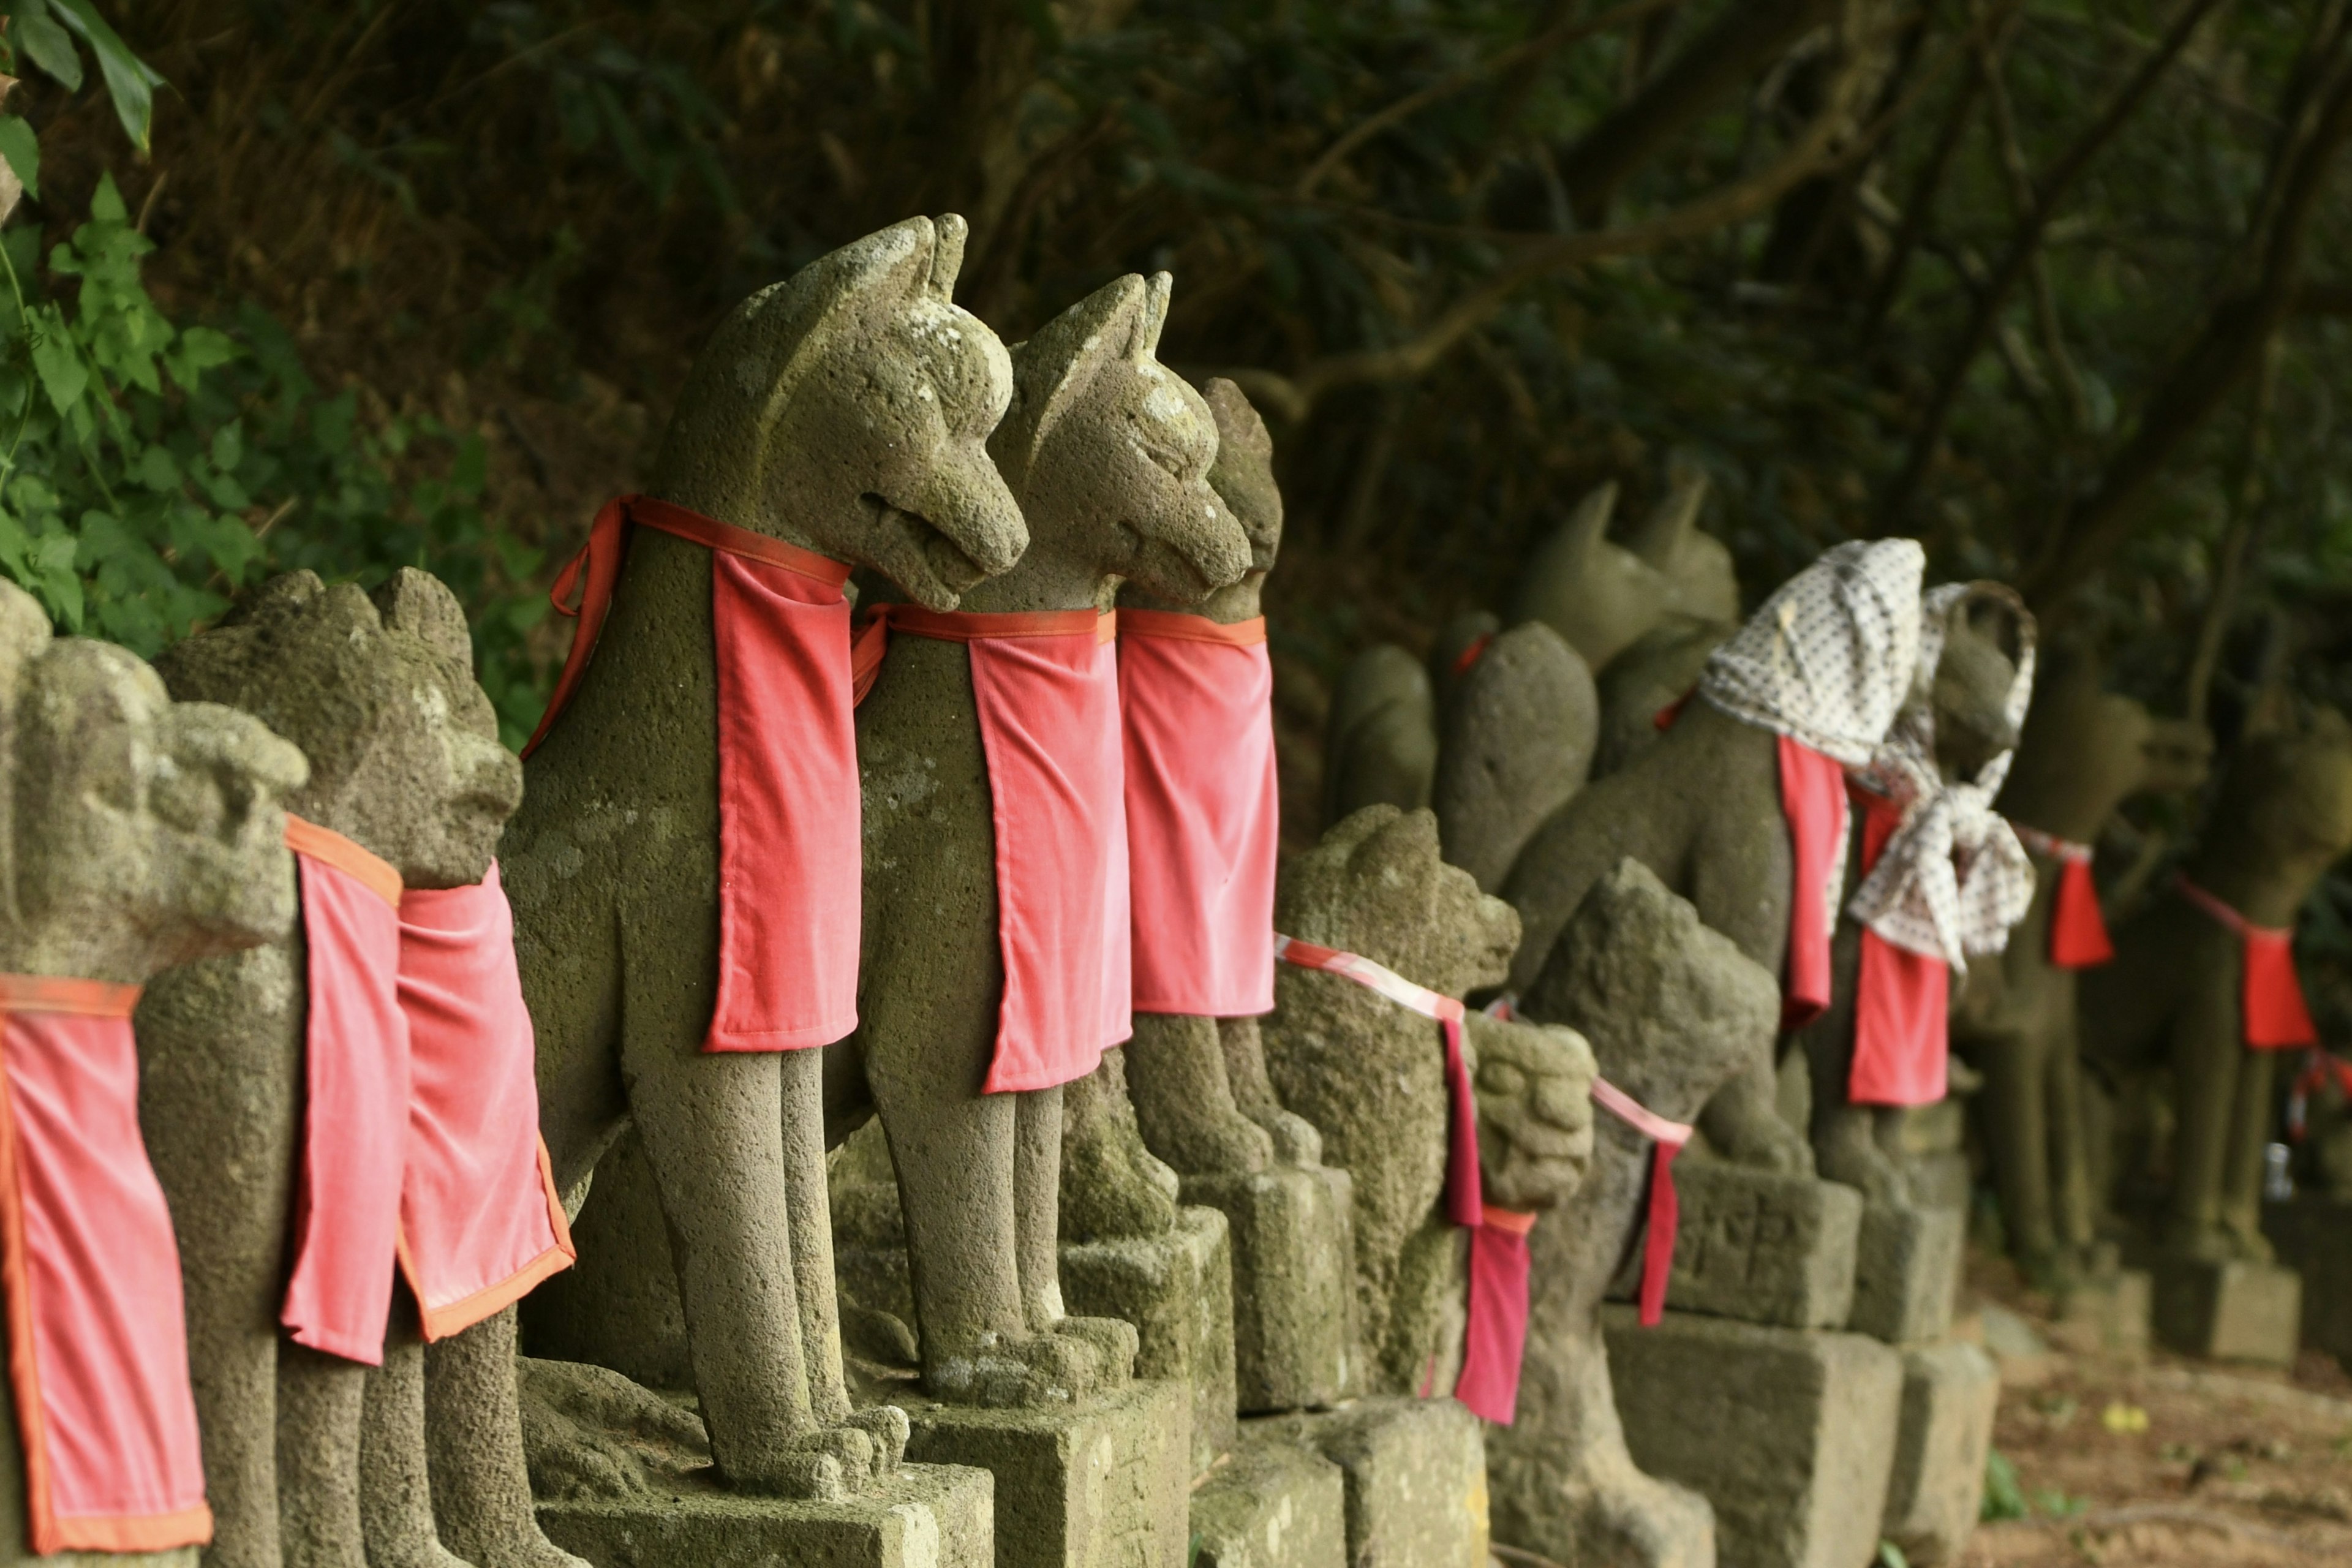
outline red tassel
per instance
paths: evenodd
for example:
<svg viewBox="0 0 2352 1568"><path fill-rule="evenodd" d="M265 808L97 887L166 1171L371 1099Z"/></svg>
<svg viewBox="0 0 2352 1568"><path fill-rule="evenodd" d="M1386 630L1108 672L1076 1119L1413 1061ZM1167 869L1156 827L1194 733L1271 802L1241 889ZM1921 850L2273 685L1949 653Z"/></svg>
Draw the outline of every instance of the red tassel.
<svg viewBox="0 0 2352 1568"><path fill-rule="evenodd" d="M2115 954L2087 859L2069 858L2063 862L2054 904L2051 932L2051 960L2057 967L2075 969L2097 966L2111 961Z"/></svg>

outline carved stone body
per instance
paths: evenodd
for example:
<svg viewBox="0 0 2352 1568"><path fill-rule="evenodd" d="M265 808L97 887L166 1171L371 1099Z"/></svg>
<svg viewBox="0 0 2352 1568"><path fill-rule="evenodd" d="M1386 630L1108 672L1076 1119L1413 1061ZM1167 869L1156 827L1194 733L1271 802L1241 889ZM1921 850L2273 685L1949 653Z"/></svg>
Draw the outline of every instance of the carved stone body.
<svg viewBox="0 0 2352 1568"><path fill-rule="evenodd" d="M1267 1069L1282 1102L1320 1130L1327 1161L1349 1171L1353 1183L1358 1320L1366 1393L1412 1394L1434 1375L1436 1388L1449 1388L1460 1364L1464 1279L1464 1239L1443 1215L1448 1109L1439 1025L1347 979L1285 965L1277 973L1277 1009L1263 1026ZM1454 995L1500 980L1518 934L1509 907L1478 891L1468 874L1441 862L1433 816L1376 805L1352 815L1286 868L1276 903L1279 928L1303 941L1358 952L1442 994ZM1482 1162L1489 1202L1517 1210L1551 1208L1576 1190L1591 1152L1591 1052L1574 1033L1471 1015L1465 1047L1478 1093Z"/></svg>
<svg viewBox="0 0 2352 1568"><path fill-rule="evenodd" d="M2076 1274L2093 1240L2096 1205L2082 1116L2077 1015L2078 973L2051 961L2051 925L2063 866L2037 852L2035 902L1996 963L1976 966L1952 1013L1953 1046L1985 1075L1979 1103L2010 1252L2032 1276L2061 1281ZM2202 781L2211 741L2200 725L2152 718L2139 702L2101 689L2101 669L2087 655L2046 659L2011 773L1996 805L2011 820L2060 839L2093 844L2117 806L2133 794L2192 790Z"/></svg>
<svg viewBox="0 0 2352 1568"><path fill-rule="evenodd" d="M709 1054L702 1049L715 994L719 931L717 696L709 552L645 529L631 541L602 639L569 708L529 763L530 794L501 847L501 868L516 909L519 960L538 1036L542 1125L559 1185L574 1193L628 1122L640 1133L668 1229L703 1415L719 1472L735 1487L793 1496L831 1496L894 1461L903 1428L882 1413L853 1415L841 1370L824 1174L824 1052ZM739 307L697 359L647 487L652 494L727 522L881 571L935 609L1019 557L1027 535L984 447L1011 395L1010 363L992 331L950 301L965 230L953 216L909 220L833 253Z"/></svg>
<svg viewBox="0 0 2352 1568"><path fill-rule="evenodd" d="M383 1366L374 1370L287 1342L277 1327L299 1154L308 992L305 942L299 923L269 945L175 970L151 987L139 1013L144 1121L187 1258L189 1331L222 1563L270 1565L278 1562L428 1568L454 1561L437 1538L428 1472L426 1372L413 1305L395 1309ZM271 581L217 626L169 650L158 663L174 692L249 711L294 741L309 759L308 784L286 796L287 808L386 859L415 888L452 888L481 881L520 788L520 765L499 742L492 706L475 680L464 613L437 580L404 568L373 595L299 572ZM453 1512L450 1542L484 1567L573 1563L539 1536L523 1476L511 1385L511 1314L500 1314L449 1342L467 1342L438 1382L433 1417L453 1435L436 1479L471 1510Z"/></svg>
<svg viewBox="0 0 2352 1568"><path fill-rule="evenodd" d="M990 780L969 657L962 644L898 635L859 717L856 733L865 793L866 919L858 1031L835 1048L835 1127L855 1119L861 1093L878 1110L894 1155L908 1236L926 1388L950 1403L1036 1404L1124 1375L1134 1336L1126 1325L1063 1315L1056 1254L1063 1110L1061 1089L983 1096L1003 985ZM1016 353L1014 408L990 446L1026 517L1032 542L1019 567L966 595L965 608L980 612L1106 610L1121 578L1181 605L1238 583L1252 565L1252 545L1206 480L1217 450L1216 424L1200 395L1152 359L1170 296L1165 274L1118 279L1051 322Z"/></svg>
<svg viewBox="0 0 2352 1568"><path fill-rule="evenodd" d="M2080 979L2085 1057L2110 1073L2126 1073L2169 1059L2175 1105L2174 1184L2161 1245L2168 1257L2210 1263L2271 1256L2259 1225L2263 1148L2271 1135L2275 1052L2245 1048L2241 1008L2242 950L2239 939L2176 892L2158 892L2116 931L2116 960ZM2276 702L2256 715L2229 758L2200 841L2182 874L2257 926L2289 927L2321 875L2352 846L2352 724L2332 708L2293 713Z"/></svg>

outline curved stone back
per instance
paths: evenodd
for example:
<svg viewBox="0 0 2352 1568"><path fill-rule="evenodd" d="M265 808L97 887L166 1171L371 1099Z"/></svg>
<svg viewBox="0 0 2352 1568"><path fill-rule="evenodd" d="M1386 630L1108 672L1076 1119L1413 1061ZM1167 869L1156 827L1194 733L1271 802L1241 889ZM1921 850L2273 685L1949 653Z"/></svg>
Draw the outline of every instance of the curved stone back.
<svg viewBox="0 0 2352 1568"><path fill-rule="evenodd" d="M1408 651L1394 644L1381 643L1364 649L1345 668L1335 690L1327 721L1324 759L1324 821L1328 827L1368 805L1387 805L1406 811L1428 806L1439 754L1434 706L1428 674Z"/></svg>
<svg viewBox="0 0 2352 1568"><path fill-rule="evenodd" d="M1449 862L1470 871L1483 891L1497 891L1519 851L1538 826L1584 784L1592 761L1599 715L1593 679L1579 655L1546 623L1531 620L1496 637L1458 683L1445 711L1432 797Z"/></svg>

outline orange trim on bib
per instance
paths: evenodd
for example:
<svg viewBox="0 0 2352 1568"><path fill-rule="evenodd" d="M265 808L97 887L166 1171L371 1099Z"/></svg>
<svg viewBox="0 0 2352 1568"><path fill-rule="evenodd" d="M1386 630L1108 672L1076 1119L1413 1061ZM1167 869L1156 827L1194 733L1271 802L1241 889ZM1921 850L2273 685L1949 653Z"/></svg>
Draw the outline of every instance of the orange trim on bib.
<svg viewBox="0 0 2352 1568"><path fill-rule="evenodd" d="M397 910L405 886L398 869L349 838L289 813L286 817L285 839L288 848L348 874Z"/></svg>
<svg viewBox="0 0 2352 1568"><path fill-rule="evenodd" d="M113 984L87 978L14 974L0 974L0 1012L47 1012L102 1017L130 1017L142 991L140 985Z"/></svg>
<svg viewBox="0 0 2352 1568"><path fill-rule="evenodd" d="M1234 647L1252 647L1267 641L1265 616L1261 616L1235 623L1219 623L1199 614L1130 608L1116 611L1118 636L1156 637Z"/></svg>

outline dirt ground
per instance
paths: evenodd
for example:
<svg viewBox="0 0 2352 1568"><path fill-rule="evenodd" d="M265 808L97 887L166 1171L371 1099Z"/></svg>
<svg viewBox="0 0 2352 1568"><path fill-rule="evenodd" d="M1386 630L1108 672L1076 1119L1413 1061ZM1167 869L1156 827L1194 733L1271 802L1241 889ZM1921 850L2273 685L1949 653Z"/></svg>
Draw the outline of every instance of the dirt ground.
<svg viewBox="0 0 2352 1568"><path fill-rule="evenodd" d="M1962 1331L1981 1331L2002 1362L2004 1380L1994 1447L2011 1465L2027 1517L1986 1523L1969 1543L1959 1568L2078 1568L2084 1564L2227 1565L2231 1568L2344 1568L2352 1563L2352 1381L2330 1356L2307 1352L2292 1371L2197 1362L2157 1351L2135 1357L2104 1350L2095 1326L2059 1321L2050 1299L2025 1292L2005 1265L1981 1262L1971 1268ZM2037 1355L2014 1332L2018 1318L2049 1348Z"/></svg>

